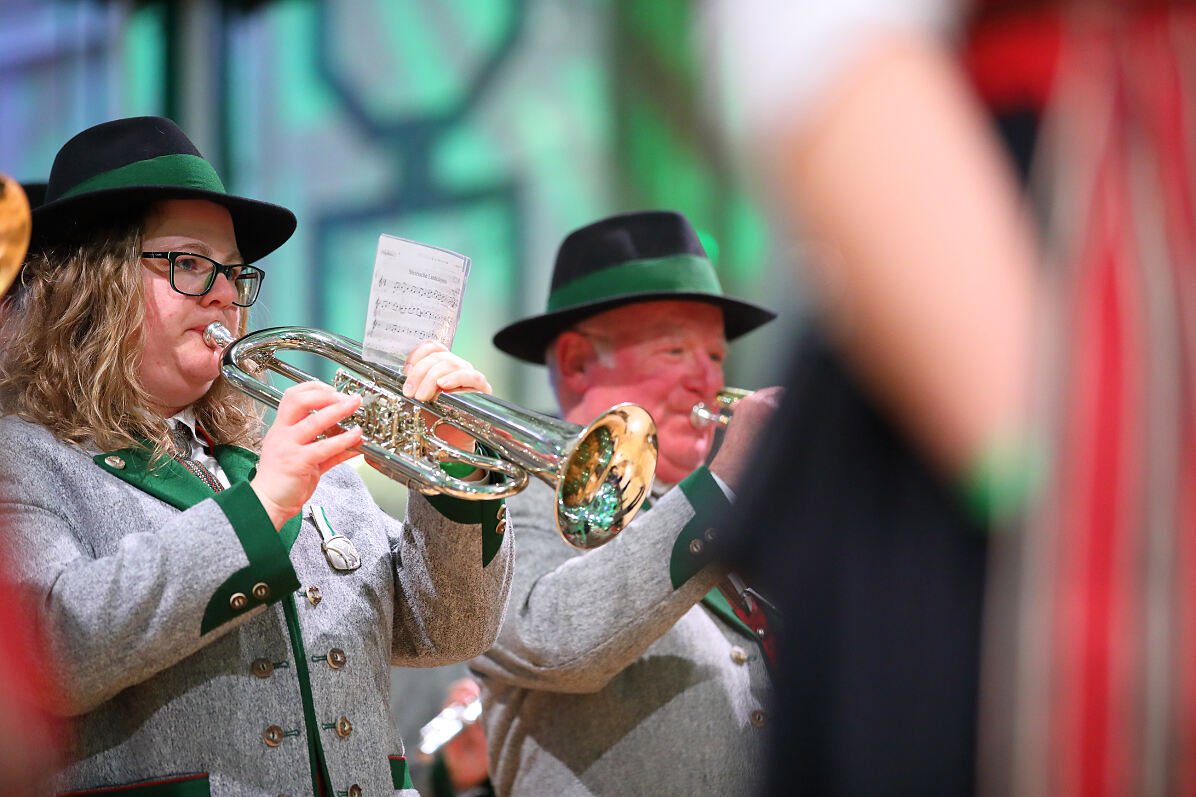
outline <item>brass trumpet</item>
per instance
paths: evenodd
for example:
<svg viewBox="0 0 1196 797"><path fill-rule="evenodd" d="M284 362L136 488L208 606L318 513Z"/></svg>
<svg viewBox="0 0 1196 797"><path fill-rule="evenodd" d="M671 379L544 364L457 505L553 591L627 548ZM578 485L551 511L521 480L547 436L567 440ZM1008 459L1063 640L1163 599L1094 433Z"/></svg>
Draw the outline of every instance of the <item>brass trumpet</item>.
<svg viewBox="0 0 1196 797"><path fill-rule="evenodd" d="M580 549L596 548L616 536L633 517L651 489L658 449L655 424L647 411L635 404L617 404L583 427L531 411L490 395L474 392L440 395L429 404L402 396L403 370L365 361L359 343L329 332L305 327L280 327L250 333L237 340L219 321L205 328L204 342L223 351L222 373L235 388L276 409L283 392L255 375L269 370L297 383L316 378L276 357L278 350L302 351L322 356L340 364L332 386L342 392L362 394L363 406L341 424L362 426L363 441L357 448L371 465L389 477L425 494L444 494L475 500L507 497L524 489L531 473L557 489L556 523L564 540ZM462 451L446 444L432 433L441 423L457 427L497 454L493 457ZM498 484L471 482L449 476L439 464L456 461L499 475ZM431 430L426 428L421 411L436 418Z"/></svg>
<svg viewBox="0 0 1196 797"><path fill-rule="evenodd" d="M707 406L704 402L699 402L692 408L690 417L691 423L695 428L702 429L714 424L725 428L729 422L732 414L731 407L735 402L752 394L755 391L732 387L725 387L716 394L715 401L716 407L712 408Z"/></svg>

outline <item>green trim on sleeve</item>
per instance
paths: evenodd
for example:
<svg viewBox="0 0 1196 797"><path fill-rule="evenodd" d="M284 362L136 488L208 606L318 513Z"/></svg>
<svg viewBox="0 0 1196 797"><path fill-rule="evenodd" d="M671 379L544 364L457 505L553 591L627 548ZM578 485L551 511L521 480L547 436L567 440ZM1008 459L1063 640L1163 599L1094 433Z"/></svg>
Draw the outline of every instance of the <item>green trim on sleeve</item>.
<svg viewBox="0 0 1196 797"><path fill-rule="evenodd" d="M489 565L501 547L506 525L504 521L506 511L504 499L477 500L467 500L441 494L424 496L433 507L444 517L452 522L467 525L481 524L483 556L482 560L483 566ZM503 532L499 532L500 522L502 522Z"/></svg>
<svg viewBox="0 0 1196 797"><path fill-rule="evenodd" d="M106 787L63 793L59 797L84 797L88 795L127 795L131 797L210 797L210 779L207 773L170 777L158 780L113 787Z"/></svg>
<svg viewBox="0 0 1196 797"><path fill-rule="evenodd" d="M694 515L679 534L674 544L669 566L671 579L674 589L678 589L710 561L708 532L713 533L712 524L729 508L730 503L707 467L702 465L680 482L678 486L686 496L694 511Z"/></svg>
<svg viewBox="0 0 1196 797"><path fill-rule="evenodd" d="M709 591L703 599L703 603L712 611L721 617L727 623L757 644L762 645L761 640L751 628L735 613L734 609L717 585Z"/></svg>
<svg viewBox="0 0 1196 797"><path fill-rule="evenodd" d="M468 500L442 494L424 495L430 504L444 517L453 522L467 525L482 524L482 563L484 568L492 561L501 548L506 526L504 521L506 514L505 499ZM462 478L474 472L474 468L463 463L441 463L441 468L453 478ZM495 458L497 453L479 443L475 445L475 452ZM497 477L492 474L488 479L491 484Z"/></svg>
<svg viewBox="0 0 1196 797"><path fill-rule="evenodd" d="M229 621L255 606L273 604L298 589L300 584L289 559L287 546L275 530L251 485L245 481L240 481L212 497L231 523L249 561L248 565L232 574L213 594L205 610L201 627L201 635Z"/></svg>
<svg viewBox="0 0 1196 797"><path fill-rule="evenodd" d="M987 447L965 472L961 486L963 498L972 517L990 528L1000 527L1018 514L1037 494L1045 478L1046 468L1045 455L1038 447L1024 444L1010 444L1005 440Z"/></svg>
<svg viewBox="0 0 1196 797"><path fill-rule="evenodd" d="M470 475L475 471L474 467L465 463L457 462L445 462L440 464L441 469L451 477L460 479Z"/></svg>
<svg viewBox="0 0 1196 797"><path fill-rule="evenodd" d="M393 788L397 790L410 789L414 788L407 763L406 758L401 756L388 756L391 773Z"/></svg>

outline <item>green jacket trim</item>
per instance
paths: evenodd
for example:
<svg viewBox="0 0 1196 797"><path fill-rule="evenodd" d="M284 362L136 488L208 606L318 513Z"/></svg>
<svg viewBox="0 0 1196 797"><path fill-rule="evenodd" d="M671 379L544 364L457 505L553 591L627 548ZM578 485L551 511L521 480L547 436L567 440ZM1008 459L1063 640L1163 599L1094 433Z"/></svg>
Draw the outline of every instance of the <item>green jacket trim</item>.
<svg viewBox="0 0 1196 797"><path fill-rule="evenodd" d="M396 790L413 789L414 787L407 764L406 758L401 756L389 756L389 761L392 779L393 788Z"/></svg>
<svg viewBox="0 0 1196 797"><path fill-rule="evenodd" d="M703 603L713 612L734 628L752 639L757 645L761 645L761 640L757 635L736 613L728 600L719 588L715 587L703 597Z"/></svg>
<svg viewBox="0 0 1196 797"><path fill-rule="evenodd" d="M129 795L133 797L210 797L210 783L209 774L203 774L185 775L144 783L71 792L60 795L60 797L83 797L87 795L112 794Z"/></svg>
<svg viewBox="0 0 1196 797"><path fill-rule="evenodd" d="M214 592L205 610L201 627L201 635L220 626L255 606L272 604L299 589L300 585L289 558L289 548L273 525L249 482L241 481L211 497L230 520L250 563L234 573Z"/></svg>
<svg viewBox="0 0 1196 797"><path fill-rule="evenodd" d="M152 452L148 447L136 447L117 450L93 456L93 461L104 470L139 489L181 510L188 509L203 500L213 496L212 490L174 458L165 458L159 461L151 469L149 460Z"/></svg>
<svg viewBox="0 0 1196 797"><path fill-rule="evenodd" d="M442 494L425 496L430 504L445 518L456 523L472 525L480 523L482 528L482 561L483 567L489 564L497 554L501 547L506 524L502 523L503 533L498 530L506 513L504 499L468 500ZM475 468L461 463L442 463L441 468L450 476L461 478L473 472ZM488 456L495 456L494 452L479 445L480 452Z"/></svg>
<svg viewBox="0 0 1196 797"><path fill-rule="evenodd" d="M674 589L678 589L710 561L710 542L714 522L721 518L731 504L707 467L702 465L678 484L693 508L694 515L681 531L674 544L669 566L671 579Z"/></svg>
<svg viewBox="0 0 1196 797"><path fill-rule="evenodd" d="M304 645L293 595L289 595L287 600L282 603L287 623L292 649L296 664L296 673L301 694L306 734L308 742L313 794L320 794L318 772L322 773L325 783L331 784L327 765L314 709L314 701Z"/></svg>

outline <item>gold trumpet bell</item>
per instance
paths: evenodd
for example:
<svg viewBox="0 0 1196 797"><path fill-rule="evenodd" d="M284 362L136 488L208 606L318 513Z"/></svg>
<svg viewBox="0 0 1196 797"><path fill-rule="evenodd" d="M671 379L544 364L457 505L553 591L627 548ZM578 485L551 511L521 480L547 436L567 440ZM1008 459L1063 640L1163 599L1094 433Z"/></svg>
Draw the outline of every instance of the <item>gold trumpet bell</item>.
<svg viewBox="0 0 1196 797"><path fill-rule="evenodd" d="M31 213L29 204L23 189L17 181L0 174L0 297L4 294L20 269L30 240L31 230Z"/></svg>
<svg viewBox="0 0 1196 797"><path fill-rule="evenodd" d="M651 490L658 450L655 424L649 413L637 404L624 403L607 410L579 434L571 452L565 459L559 481L556 514L558 528L569 544L580 549L600 547L622 530L639 509Z"/></svg>

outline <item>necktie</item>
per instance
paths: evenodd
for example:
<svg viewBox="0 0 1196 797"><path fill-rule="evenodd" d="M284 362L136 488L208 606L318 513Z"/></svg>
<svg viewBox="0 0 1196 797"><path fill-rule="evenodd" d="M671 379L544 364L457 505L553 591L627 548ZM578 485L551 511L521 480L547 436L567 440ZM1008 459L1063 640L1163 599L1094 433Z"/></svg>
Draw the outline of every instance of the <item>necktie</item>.
<svg viewBox="0 0 1196 797"><path fill-rule="evenodd" d="M189 456L193 451L194 438L190 430L185 424L177 423L172 433L178 453L174 455L175 459L201 480L214 492L220 492L223 487L212 472L197 460Z"/></svg>

